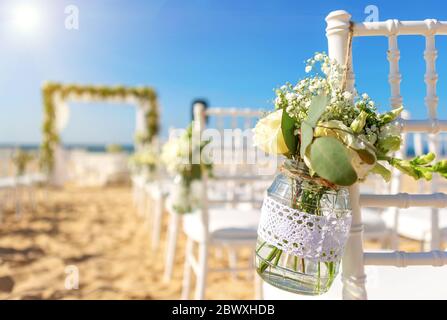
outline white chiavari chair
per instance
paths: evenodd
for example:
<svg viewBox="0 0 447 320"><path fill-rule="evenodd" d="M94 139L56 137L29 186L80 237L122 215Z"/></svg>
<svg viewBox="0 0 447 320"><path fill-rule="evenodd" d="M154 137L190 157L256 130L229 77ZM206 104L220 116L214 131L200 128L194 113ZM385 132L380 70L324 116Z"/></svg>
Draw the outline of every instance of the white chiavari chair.
<svg viewBox="0 0 447 320"><path fill-rule="evenodd" d="M221 188L213 188L210 192L209 196L213 198L217 197L226 199L226 207L234 209L242 205L240 201L236 195L247 194L253 202L262 200L263 192L267 186L268 180L261 177L253 178L256 174L254 165L249 165L244 159L248 159L256 155L248 154L250 148L245 148L242 130L251 130L263 113L263 111L246 108L226 108L214 107L205 109L202 103L196 103L204 109L202 116L206 118L211 122L210 126L223 138L225 134L225 130L229 129L233 130L234 138L229 140L223 139L216 156L221 158L221 163L215 163L213 166L213 172L218 176L227 176L234 177L241 173L250 178L248 182L240 181L237 183L231 179L226 179L225 183L220 184ZM168 196L166 208L169 214L169 220L165 264L164 279L167 283L172 279L175 260L178 236L181 229L182 218L172 209ZM237 252L230 247L228 248L230 265L234 267L237 263ZM216 254L220 256L222 255L220 248L216 248ZM204 124L207 121L202 120Z"/></svg>
<svg viewBox="0 0 447 320"><path fill-rule="evenodd" d="M434 268L447 265L447 252L440 251L439 208L447 207L447 195L436 192L437 184L436 178L431 185L430 194L417 194L395 193L398 185L392 186L392 194L378 195L360 195L359 186L355 185L350 189L353 214L352 226L342 263L342 275L327 294L315 298L317 299L433 299L444 299L447 295L447 287L440 284L439 280L447 278L447 268ZM349 13L341 10L330 13L326 19L329 56L345 65L351 26L354 37L375 36L384 36L388 38L389 47L388 56L390 67L391 107L396 108L402 104L400 89L401 75L399 69L399 60L398 35L416 35L425 37L426 45L424 56L426 63L426 94L425 103L429 112L429 118L425 120L403 120L403 131L427 133L430 150L434 150L439 154L437 139L438 133L447 131L447 120L437 120L438 98L436 94L436 85L438 77L435 66L437 55L435 44L435 35L447 35L447 23L431 19L420 21L407 21L391 20L380 22L351 23ZM363 228L361 207L401 208L418 207L430 207L432 231L431 239L431 252L363 252ZM290 295L264 284L264 296L271 298L305 298ZM348 88L354 92L354 76L351 59L351 71L348 77ZM366 282L367 276L371 281Z"/></svg>
<svg viewBox="0 0 447 320"><path fill-rule="evenodd" d="M187 239L183 280L182 299L188 299L191 286L191 271L196 275L195 299L204 299L208 272L232 272L253 270L253 261L250 261L248 267L238 267L236 250L242 247L254 249L257 237L257 228L264 191L271 180L271 176L260 176L255 174L256 163L249 164L247 160L240 162L233 157L233 161L225 162L221 165L216 165L212 179L208 179L207 174L203 174L202 183L203 189L203 202L201 208L194 213L182 215L183 231ZM205 110L203 104L196 104L194 110L194 131L203 133L207 117L217 118L217 130L225 133L224 122L220 117L227 117L231 119L231 129L235 130L243 128L250 130L262 113L248 109L224 108L210 108ZM230 251L230 263L228 268L216 269L210 269L208 263L209 252L213 248L224 248ZM239 152L245 152L244 143L237 144L238 137L234 140L233 150L237 159ZM198 258L194 253L194 244L198 245ZM223 152L229 145L223 143ZM226 154L221 154L223 160Z"/></svg>

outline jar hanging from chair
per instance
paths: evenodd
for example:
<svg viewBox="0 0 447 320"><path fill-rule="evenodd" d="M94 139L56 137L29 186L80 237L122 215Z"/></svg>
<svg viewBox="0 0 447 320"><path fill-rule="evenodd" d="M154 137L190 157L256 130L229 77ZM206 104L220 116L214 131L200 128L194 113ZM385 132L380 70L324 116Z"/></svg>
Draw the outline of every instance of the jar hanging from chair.
<svg viewBox="0 0 447 320"><path fill-rule="evenodd" d="M263 280L276 287L295 293L310 295L317 295L327 292L339 271L340 262L351 224L351 210L348 189L332 185L323 180L311 177L305 164L287 160L281 173L277 175L264 201L260 223L258 230L258 238L255 257L257 271Z"/></svg>
<svg viewBox="0 0 447 320"><path fill-rule="evenodd" d="M180 214L191 213L200 207L202 199L202 185L201 180L195 179L191 180L186 178L183 175L179 174L174 177L173 185L171 190L170 199L172 207L176 212Z"/></svg>

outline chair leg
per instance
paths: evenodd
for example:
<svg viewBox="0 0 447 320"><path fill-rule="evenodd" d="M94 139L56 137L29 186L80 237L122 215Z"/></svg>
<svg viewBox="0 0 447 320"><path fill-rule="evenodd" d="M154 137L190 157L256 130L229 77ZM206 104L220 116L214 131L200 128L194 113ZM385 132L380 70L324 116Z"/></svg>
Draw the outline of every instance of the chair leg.
<svg viewBox="0 0 447 320"><path fill-rule="evenodd" d="M4 194L2 194L0 206L0 225L3 221L3 215L5 203L5 198L6 198Z"/></svg>
<svg viewBox="0 0 447 320"><path fill-rule="evenodd" d="M216 247L215 247L214 251L214 255L218 260L222 260L224 256L224 253L222 247L218 246Z"/></svg>
<svg viewBox="0 0 447 320"><path fill-rule="evenodd" d="M254 271L254 284L255 300L262 300L264 299L263 294L263 285L262 287L263 282L261 278L257 273L258 272Z"/></svg>
<svg viewBox="0 0 447 320"><path fill-rule="evenodd" d="M138 213L140 217L144 217L145 202L144 191L141 189L143 188L138 188Z"/></svg>
<svg viewBox="0 0 447 320"><path fill-rule="evenodd" d="M160 237L163 219L162 219L164 211L164 207L163 205L164 203L162 195L154 201L153 202L155 211L153 215L152 236L152 250L154 251L158 250L160 241Z"/></svg>
<svg viewBox="0 0 447 320"><path fill-rule="evenodd" d="M231 275L234 280L238 279L237 278L237 271L236 273L237 265L237 253L235 249L233 248L229 248L228 254L229 256L229 265L231 270L232 268Z"/></svg>
<svg viewBox="0 0 447 320"><path fill-rule="evenodd" d="M168 234L167 249L165 265L164 282L168 282L172 279L174 263L175 261L175 256L178 236L178 232L180 221L180 216L175 213L171 213L170 216L169 229Z"/></svg>
<svg viewBox="0 0 447 320"><path fill-rule="evenodd" d="M208 244L205 242L199 244L198 270L196 275L197 277L197 282L196 286L195 299L198 300L203 300L205 296L206 283L208 268Z"/></svg>
<svg viewBox="0 0 447 320"><path fill-rule="evenodd" d="M186 245L185 253L184 270L183 278L182 291L181 299L184 300L188 300L189 298L190 289L191 285L191 271L192 267L190 262L193 257L194 252L193 251L193 241L192 239L188 237Z"/></svg>
<svg viewBox="0 0 447 320"><path fill-rule="evenodd" d="M148 194L144 192L143 194L142 207L142 217L144 220L145 226L147 226L148 230L150 230L153 217L152 206L153 204L152 199Z"/></svg>
<svg viewBox="0 0 447 320"><path fill-rule="evenodd" d="M34 212L35 210L36 205L35 200L35 193L34 186L31 185L29 188L29 199L31 212Z"/></svg>
<svg viewBox="0 0 447 320"><path fill-rule="evenodd" d="M15 189L15 195L14 197L16 210L15 215L16 213L16 219L20 219L22 215L21 190L21 189L18 185Z"/></svg>

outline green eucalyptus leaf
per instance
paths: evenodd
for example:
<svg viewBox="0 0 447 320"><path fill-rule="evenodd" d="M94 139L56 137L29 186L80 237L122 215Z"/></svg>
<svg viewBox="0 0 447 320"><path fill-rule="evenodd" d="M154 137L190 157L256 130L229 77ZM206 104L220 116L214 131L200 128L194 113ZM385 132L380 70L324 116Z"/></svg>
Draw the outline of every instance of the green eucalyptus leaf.
<svg viewBox="0 0 447 320"><path fill-rule="evenodd" d="M310 160L314 171L321 177L337 185L344 186L349 186L355 183L359 179L354 169L351 164L349 154L347 148L338 139L331 137L323 137L315 139L315 140L310 147Z"/></svg>
<svg viewBox="0 0 447 320"><path fill-rule="evenodd" d="M312 100L308 110L308 114L306 119L305 121L313 127L315 127L322 114L323 114L326 108L328 103L328 99L326 95L322 94L319 95L314 97Z"/></svg>
<svg viewBox="0 0 447 320"><path fill-rule="evenodd" d="M304 159L306 155L306 150L308 146L312 143L313 137L313 128L307 123L302 122L301 127L301 136L300 155L302 159Z"/></svg>
<svg viewBox="0 0 447 320"><path fill-rule="evenodd" d="M313 137L313 129L316 125L321 116L324 112L326 108L327 104L327 96L323 94L314 97L312 100L308 110L308 114L306 118L301 125L301 136L300 155L302 159L304 159L307 147L312 143Z"/></svg>
<svg viewBox="0 0 447 320"><path fill-rule="evenodd" d="M294 155L296 153L298 145L298 138L295 134L295 120L287 113L285 109L284 109L282 113L281 128L284 139L285 142L289 150L289 153Z"/></svg>

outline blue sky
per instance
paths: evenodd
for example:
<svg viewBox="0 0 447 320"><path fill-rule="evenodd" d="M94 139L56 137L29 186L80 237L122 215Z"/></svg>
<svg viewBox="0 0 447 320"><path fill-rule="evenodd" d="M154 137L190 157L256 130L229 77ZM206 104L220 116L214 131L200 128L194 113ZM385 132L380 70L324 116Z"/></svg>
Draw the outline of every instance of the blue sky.
<svg viewBox="0 0 447 320"><path fill-rule="evenodd" d="M92 84L151 85L157 90L162 108L162 123L165 133L169 127L184 127L190 119L190 103L195 98L206 98L214 106L236 106L271 109L274 88L288 81L295 82L304 76L304 61L316 51L325 51L327 47L324 18L331 10L344 9L352 14L355 22L366 19L365 6L372 4L378 6L380 19L421 20L427 18L447 19L447 5L444 1L427 0L411 3L407 1L350 1L248 0L244 1L198 0L1 0L0 5L0 110L0 143L38 143L41 137L42 108L40 86L46 80ZM132 141L134 126L134 109L130 106L94 104L71 104L71 121L61 136L66 143L123 143ZM385 110L388 106L389 92L388 84L387 39L382 37L354 40L354 59L358 90L369 93ZM425 65L423 58L424 38L399 37L401 51L402 91L405 105L415 118L423 118L426 114L424 103L425 86L423 80ZM22 32L11 23L10 11L20 3L31 3L41 12L41 23L31 32ZM79 7L80 29L68 31L64 28L65 8L69 3ZM446 82L441 72L438 87L440 99L440 117L446 117ZM447 70L446 40L438 38L439 56L437 70Z"/></svg>

